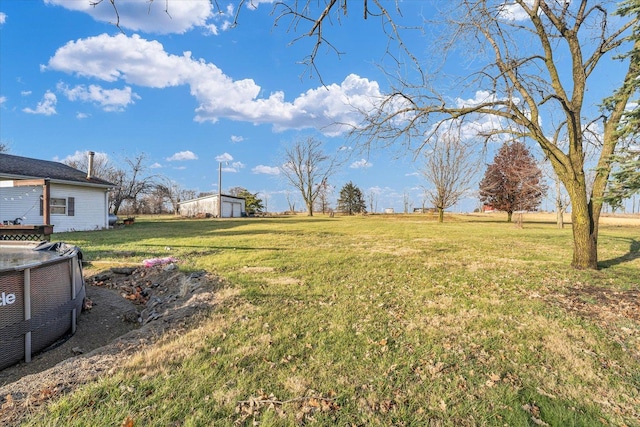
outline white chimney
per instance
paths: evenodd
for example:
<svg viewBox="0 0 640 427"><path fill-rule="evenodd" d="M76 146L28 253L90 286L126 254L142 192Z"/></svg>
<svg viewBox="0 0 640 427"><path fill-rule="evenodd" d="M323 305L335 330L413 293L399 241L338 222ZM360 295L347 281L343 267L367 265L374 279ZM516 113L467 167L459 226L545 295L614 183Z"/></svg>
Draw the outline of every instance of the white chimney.
<svg viewBox="0 0 640 427"><path fill-rule="evenodd" d="M88 162L87 179L91 179L93 174L93 165L95 152L91 151L89 151L88 154Z"/></svg>

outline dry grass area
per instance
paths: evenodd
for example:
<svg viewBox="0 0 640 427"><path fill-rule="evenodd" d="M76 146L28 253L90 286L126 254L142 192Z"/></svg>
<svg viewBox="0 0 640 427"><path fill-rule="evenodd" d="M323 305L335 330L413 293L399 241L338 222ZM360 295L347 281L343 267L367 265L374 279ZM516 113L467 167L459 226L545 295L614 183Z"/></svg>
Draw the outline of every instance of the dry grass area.
<svg viewBox="0 0 640 427"><path fill-rule="evenodd" d="M614 214L606 213L602 213L600 220L600 224L604 226L611 226L640 227L640 213L636 214L624 214L618 213ZM556 214L547 212L536 212L534 213L523 213L524 220L530 222L556 224ZM506 220L506 214L501 212L495 213L475 213L463 215L473 218L492 220ZM566 212L563 216L565 225L570 227L571 221L571 214ZM518 214L514 214L514 221L516 216Z"/></svg>
<svg viewBox="0 0 640 427"><path fill-rule="evenodd" d="M161 256L169 245L184 272L204 270L223 279L218 302L197 324L130 355L108 374L31 413L24 425L296 425L429 425L440 426L511 425L637 425L640 418L639 291L640 275L640 226L603 223L600 239L601 271L571 270L571 228L556 229L555 218L525 216L522 229L503 222L500 216L470 215L447 216L443 225L426 215L264 218L228 221L189 221L166 218L140 218L128 233L104 232L63 235L96 260L117 261L113 253L132 252L132 260Z"/></svg>

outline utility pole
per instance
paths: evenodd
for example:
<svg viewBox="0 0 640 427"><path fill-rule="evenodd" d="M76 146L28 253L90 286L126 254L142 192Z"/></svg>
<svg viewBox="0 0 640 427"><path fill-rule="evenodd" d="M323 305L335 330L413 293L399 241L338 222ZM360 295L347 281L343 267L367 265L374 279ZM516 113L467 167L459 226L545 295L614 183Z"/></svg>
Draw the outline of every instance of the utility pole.
<svg viewBox="0 0 640 427"><path fill-rule="evenodd" d="M222 218L222 188L222 162L219 162L218 193L218 218Z"/></svg>

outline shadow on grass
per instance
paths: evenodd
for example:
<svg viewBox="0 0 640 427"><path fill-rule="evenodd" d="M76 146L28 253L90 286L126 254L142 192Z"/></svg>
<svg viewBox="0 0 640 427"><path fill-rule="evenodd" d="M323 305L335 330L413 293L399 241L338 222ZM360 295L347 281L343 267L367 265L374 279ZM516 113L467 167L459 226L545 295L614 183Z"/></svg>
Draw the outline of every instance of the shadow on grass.
<svg viewBox="0 0 640 427"><path fill-rule="evenodd" d="M154 248L158 248L161 252L164 247L165 251L165 255L168 251L179 248L183 248L200 249L209 251L218 252L222 250L233 250L250 251L255 250L278 251L282 250L282 248L272 247L250 246L232 245L234 246L206 245L197 245L171 244L170 246L158 245L144 244L140 244L139 247Z"/></svg>
<svg viewBox="0 0 640 427"><path fill-rule="evenodd" d="M623 239L625 240L629 240L630 242L629 252L621 256L608 260L599 263L600 268L607 268L627 262L640 258L640 241L633 239Z"/></svg>

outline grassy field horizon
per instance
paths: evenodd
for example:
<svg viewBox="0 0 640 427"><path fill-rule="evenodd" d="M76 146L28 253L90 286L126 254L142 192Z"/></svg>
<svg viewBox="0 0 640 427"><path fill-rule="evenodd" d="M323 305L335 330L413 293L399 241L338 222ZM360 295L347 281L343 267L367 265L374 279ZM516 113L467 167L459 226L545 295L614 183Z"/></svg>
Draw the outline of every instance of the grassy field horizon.
<svg viewBox="0 0 640 427"><path fill-rule="evenodd" d="M139 265L143 259L172 255L184 272L204 270L220 278L220 301L183 335L163 338L151 349L122 362L116 373L78 390L35 412L25 425L118 425L129 420L140 426L277 425L453 425L555 425L639 425L640 412L640 216L605 216L601 222L599 244L600 271L579 271L571 268L572 228L557 229L554 214L524 214L522 227L506 223L506 214L447 214L441 225L429 214L353 216L298 216L212 220L188 220L170 216L138 217L134 225L114 230L54 234L54 239L78 245L91 265L88 273L124 263Z"/></svg>

